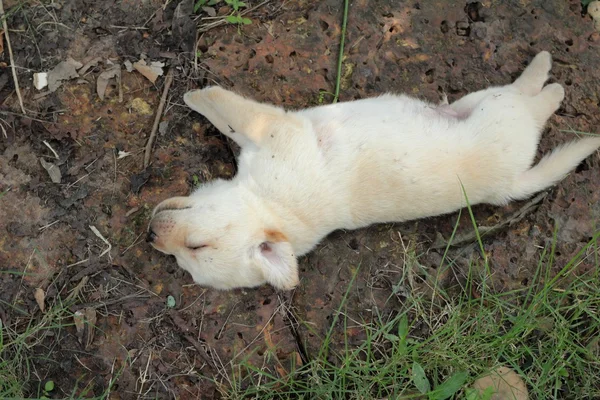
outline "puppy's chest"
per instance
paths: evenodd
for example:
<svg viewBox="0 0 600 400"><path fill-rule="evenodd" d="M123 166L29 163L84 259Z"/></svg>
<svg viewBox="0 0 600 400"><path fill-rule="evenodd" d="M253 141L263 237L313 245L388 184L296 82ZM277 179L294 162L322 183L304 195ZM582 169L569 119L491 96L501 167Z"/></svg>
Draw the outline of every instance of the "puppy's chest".
<svg viewBox="0 0 600 400"><path fill-rule="evenodd" d="M338 139L339 134L340 122L336 121L331 121L327 122L323 122L317 124L313 127L317 142L317 146L322 153L327 153L331 151L335 146Z"/></svg>

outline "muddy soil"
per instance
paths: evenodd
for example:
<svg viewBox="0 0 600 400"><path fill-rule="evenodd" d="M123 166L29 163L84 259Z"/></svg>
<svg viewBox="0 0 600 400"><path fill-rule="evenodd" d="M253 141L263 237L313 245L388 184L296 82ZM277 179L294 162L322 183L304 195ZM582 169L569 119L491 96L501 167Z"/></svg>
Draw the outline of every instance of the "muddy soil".
<svg viewBox="0 0 600 400"><path fill-rule="evenodd" d="M460 283L468 264L481 265L481 255L471 239L448 251L453 267L439 269L444 249L438 245L451 236L458 214L399 224L380 225L353 232L335 232L301 261L301 284L293 293L277 293L270 287L222 292L196 287L174 260L153 250L143 239L151 208L166 197L188 194L197 184L235 175L235 147L205 120L185 107L181 98L185 91L215 83L257 99L295 108L330 102L335 85L343 2L337 0L249 1L251 25L208 25L232 11L223 5L194 13L191 2L149 0L36 2L5 1L9 31L27 116L21 115L6 46L0 56L0 270L0 319L18 331L31 320L40 322L43 315L33 293L41 288L45 295L46 313L62 299L69 312L95 310L97 321L93 337L78 332L71 317L64 319L65 326L37 336L28 395L37 396L40 383L53 379L59 397L74 393L103 394L110 386L111 398L218 398L233 377L231 364L243 359L280 377L315 354L354 275L358 274L348 294L347 315L358 321L368 321L376 314L391 313L417 292L428 292L435 281L447 288ZM573 137L563 130L595 132L600 124L600 36L579 0L389 1L356 0L351 3L341 81L341 101L363 98L389 91L402 92L435 102L446 92L451 102L471 91L513 80L537 51L549 50L555 58L552 80L562 83L567 91L565 104L551 120L542 140L540 154ZM490 262L494 289L504 292L528 286L544 249L556 239L555 271L576 255L591 238L600 216L600 158L595 154L544 197L503 207L475 206L476 219L481 226L505 225L484 239L484 251ZM164 75L153 83L136 71L128 72L124 62L137 62L142 55L175 71L149 169L143 170L144 149L164 85ZM77 78L63 82L55 92L33 89L33 73L47 71L69 58L91 66ZM115 65L121 65L120 85L112 78L102 100L97 93L97 78ZM461 215L457 236L468 235L474 231L466 212ZM60 182L54 182L39 160L43 158L61 171ZM361 328L348 328L347 335L360 343ZM345 336L342 325L335 327L334 339ZM584 261L579 267L582 272L593 265ZM175 299L175 307L168 305L168 295Z"/></svg>

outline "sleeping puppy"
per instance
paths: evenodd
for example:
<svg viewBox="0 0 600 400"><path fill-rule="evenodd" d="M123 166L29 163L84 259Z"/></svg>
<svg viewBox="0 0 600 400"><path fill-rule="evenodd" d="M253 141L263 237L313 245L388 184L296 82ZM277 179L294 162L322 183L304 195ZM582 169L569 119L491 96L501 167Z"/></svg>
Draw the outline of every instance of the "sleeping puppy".
<svg viewBox="0 0 600 400"><path fill-rule="evenodd" d="M217 180L201 187L189 196L171 198L159 204L153 212L147 239L157 250L174 256L181 267L189 272L198 284L221 289L258 286L267 282L279 289L291 289L299 283L297 256L307 253L329 233L340 228L355 229L377 223L403 221L449 213L466 206L465 191L470 204L484 203L503 205L512 200L523 199L556 183L600 146L600 137L591 137L571 142L556 149L532 167L543 126L564 99L564 89L557 83L545 85L551 66L551 55L541 51L514 83L472 93L449 105L433 105L410 97L387 94L379 97L294 111L255 102L218 87L211 87L186 93L184 99L187 105L210 120L221 132L235 141L243 148L238 160L238 173L231 181Z"/></svg>

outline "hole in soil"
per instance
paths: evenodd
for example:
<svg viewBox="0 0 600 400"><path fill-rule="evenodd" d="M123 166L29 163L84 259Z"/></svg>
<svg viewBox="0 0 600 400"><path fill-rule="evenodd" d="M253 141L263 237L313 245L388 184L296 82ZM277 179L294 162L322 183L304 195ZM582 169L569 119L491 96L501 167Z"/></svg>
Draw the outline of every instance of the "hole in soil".
<svg viewBox="0 0 600 400"><path fill-rule="evenodd" d="M448 21L445 20L441 22L441 27L440 25L441 32L445 34L445 33L449 32L450 29Z"/></svg>
<svg viewBox="0 0 600 400"><path fill-rule="evenodd" d="M289 55L289 57L294 58L298 55L297 54L295 51L292 51Z"/></svg>
<svg viewBox="0 0 600 400"><path fill-rule="evenodd" d="M521 282L521 283L523 286L527 286L529 282L528 279L529 278L524 278Z"/></svg>
<svg viewBox="0 0 600 400"><path fill-rule="evenodd" d="M221 46L220 48L219 46L219 51L225 51L226 50L225 47Z"/></svg>
<svg viewBox="0 0 600 400"><path fill-rule="evenodd" d="M243 334L241 332L237 332L237 336L241 339L243 340Z"/></svg>
<svg viewBox="0 0 600 400"><path fill-rule="evenodd" d="M571 39L569 39L565 41L565 44L569 45L567 46L572 46L574 43L575 42Z"/></svg>
<svg viewBox="0 0 600 400"><path fill-rule="evenodd" d="M569 50L571 49L567 48L564 50L568 53L571 51Z"/></svg>
<svg viewBox="0 0 600 400"><path fill-rule="evenodd" d="M468 3L465 7L465 11L471 21L476 22L485 22L484 19L480 14L481 9L483 5L479 2L471 2L473 3Z"/></svg>
<svg viewBox="0 0 600 400"><path fill-rule="evenodd" d="M425 72L426 78L426 82L431 84L432 83L434 82L434 77L435 69L430 69Z"/></svg>
<svg viewBox="0 0 600 400"><path fill-rule="evenodd" d="M270 64L271 64L275 61L274 60L273 56L269 54L265 56L265 61Z"/></svg>
<svg viewBox="0 0 600 400"><path fill-rule="evenodd" d="M414 9L420 10L421 8L420 3L415 3L414 5Z"/></svg>
<svg viewBox="0 0 600 400"><path fill-rule="evenodd" d="M272 300L270 299L272 298L268 298L264 300L262 304L265 305L266 305L270 304Z"/></svg>
<svg viewBox="0 0 600 400"><path fill-rule="evenodd" d="M352 250L357 251L359 248L359 244L356 238L352 238L349 242L349 246Z"/></svg>
<svg viewBox="0 0 600 400"><path fill-rule="evenodd" d="M322 20L319 20L319 23L322 31L326 31L329 27L329 25L326 21Z"/></svg>
<svg viewBox="0 0 600 400"><path fill-rule="evenodd" d="M563 254L559 251L556 251L555 254L556 256L560 256Z"/></svg>
<svg viewBox="0 0 600 400"><path fill-rule="evenodd" d="M536 42L533 41L528 44L531 46L535 46Z"/></svg>
<svg viewBox="0 0 600 400"><path fill-rule="evenodd" d="M249 58L250 59L254 58L256 54L256 51L252 49L251 49L250 53Z"/></svg>
<svg viewBox="0 0 600 400"><path fill-rule="evenodd" d="M518 260L514 257L511 257L510 260L511 263L516 263L517 261Z"/></svg>
<svg viewBox="0 0 600 400"><path fill-rule="evenodd" d="M567 86L571 86L572 84L572 80L570 79L566 79L565 81L565 85Z"/></svg>
<svg viewBox="0 0 600 400"><path fill-rule="evenodd" d="M587 171L589 170L589 166L585 160L578 165L575 171L576 173L580 173L583 171Z"/></svg>

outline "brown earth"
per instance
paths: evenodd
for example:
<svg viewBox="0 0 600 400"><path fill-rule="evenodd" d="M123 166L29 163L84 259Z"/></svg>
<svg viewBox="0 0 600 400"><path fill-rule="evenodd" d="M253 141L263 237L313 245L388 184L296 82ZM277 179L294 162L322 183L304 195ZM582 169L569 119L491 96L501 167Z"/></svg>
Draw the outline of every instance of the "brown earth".
<svg viewBox="0 0 600 400"><path fill-rule="evenodd" d="M47 307L66 297L80 284L69 310L96 309L96 332L90 343L80 340L70 317L66 326L38 337L28 394L37 395L39 382L54 379L61 396L89 387L88 395L101 395L112 383L111 398L213 398L230 383L233 363L244 359L281 377L316 353L354 274L358 274L348 294L346 315L358 321L368 321L376 314L388 314L417 291L428 293L436 281L447 288L461 281L470 262L481 266L481 256L470 240L450 250L451 268L440 268L444 249L434 249L442 238L449 238L457 220L457 214L400 224L381 225L353 232L336 232L301 261L302 283L293 293L277 293L270 287L222 292L197 287L172 259L152 250L143 240L151 208L167 197L187 194L195 184L235 175L235 147L203 119L183 106L182 93L213 82L257 99L295 108L331 101L335 84L343 1L334 0L269 1L248 14L253 23L239 28L229 23L196 35L195 25L205 30L212 21L205 10L194 16L190 0L176 10L178 3L153 0L94 1L74 0L51 3L5 1L10 36L28 117L22 116L14 89L6 45L0 57L0 208L0 319L15 330L43 317L33 293L43 288ZM600 120L600 36L579 0L389 1L357 0L351 3L341 81L341 101L358 99L388 91L404 92L435 102L444 91L451 101L468 92L513 80L537 51L549 50L554 56L553 80L565 85L568 97L543 136L541 153L570 138L565 129L597 133ZM528 286L543 252L556 238L555 272L573 258L593 236L600 213L600 160L596 154L534 205L525 201L502 208L479 206L473 210L480 226L511 222L484 239L484 251L490 262L494 289L503 292ZM102 101L96 91L96 79L112 65L138 61L142 53L176 71L163 120L148 170L143 170L143 152L164 84L164 76L153 84L138 73L122 70L122 103L113 79ZM78 79L64 82L53 94L33 89L32 73L50 70L69 56L84 64L99 56L101 61ZM335 328L333 350L346 333L358 343L363 335L359 327ZM39 160L43 157L61 170L61 183L53 183ZM473 229L467 213L462 213L457 235L469 235ZM108 246L90 227L94 226L112 247L103 255ZM175 308L167 308L167 295L176 298ZM228 15L228 7L216 7L217 15ZM526 214L517 216L519 209L529 204ZM582 262L581 271L593 266Z"/></svg>

